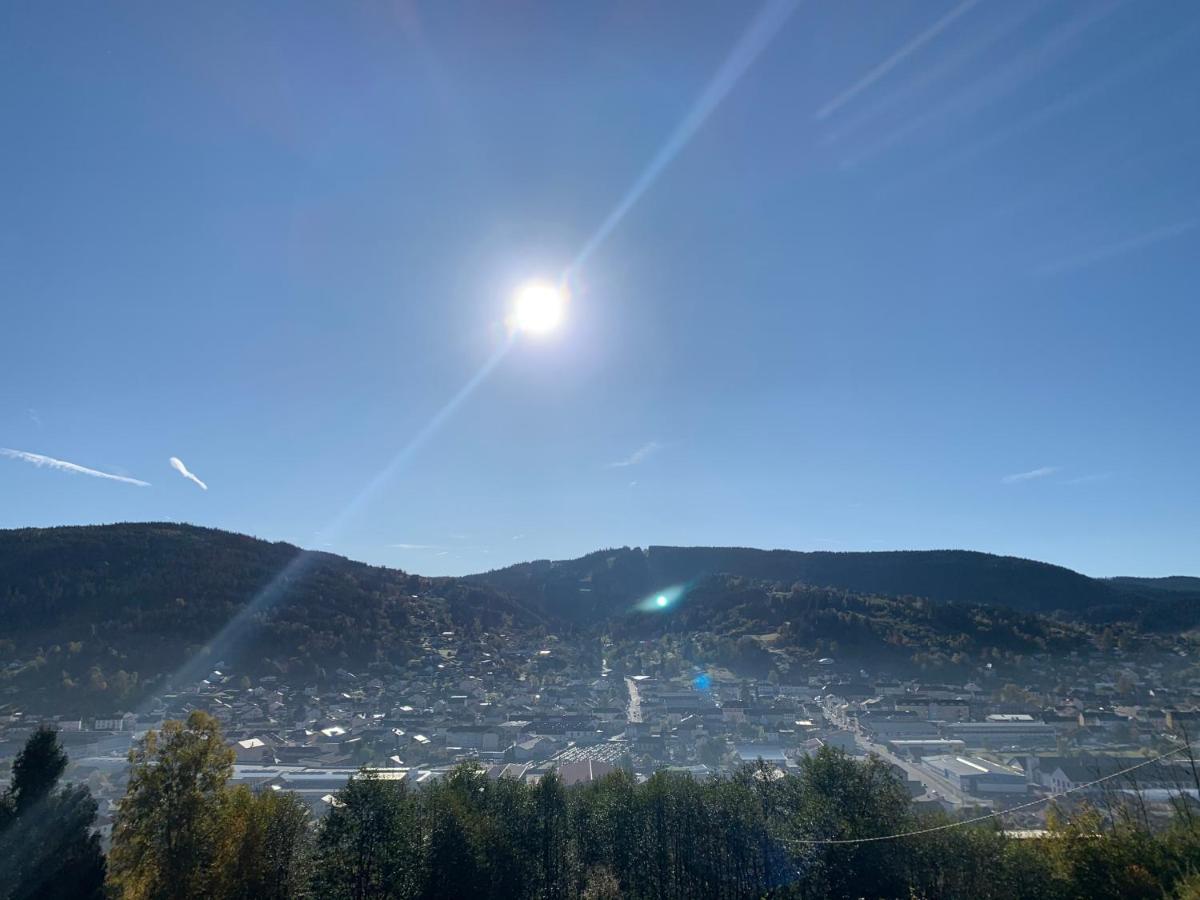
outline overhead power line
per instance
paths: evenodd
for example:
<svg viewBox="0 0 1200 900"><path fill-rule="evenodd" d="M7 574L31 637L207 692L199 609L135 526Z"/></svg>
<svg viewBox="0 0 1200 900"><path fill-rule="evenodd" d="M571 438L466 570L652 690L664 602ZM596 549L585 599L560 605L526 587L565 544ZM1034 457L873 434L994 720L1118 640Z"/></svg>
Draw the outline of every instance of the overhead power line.
<svg viewBox="0 0 1200 900"><path fill-rule="evenodd" d="M1169 751L1135 765L1084 784L1003 810L993 811L981 816L930 827L892 834L859 838L827 839L798 839L796 843L808 845L844 845L868 843L896 840L938 832L980 823L999 816L1034 807L1090 788L1105 782L1125 775L1188 749L1186 745Z"/></svg>

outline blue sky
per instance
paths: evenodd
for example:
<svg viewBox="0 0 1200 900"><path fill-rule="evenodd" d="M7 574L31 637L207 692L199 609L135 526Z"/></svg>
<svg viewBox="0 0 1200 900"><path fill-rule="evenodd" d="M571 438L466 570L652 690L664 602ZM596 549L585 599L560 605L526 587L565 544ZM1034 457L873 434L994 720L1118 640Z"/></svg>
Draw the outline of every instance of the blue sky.
<svg viewBox="0 0 1200 900"><path fill-rule="evenodd" d="M0 455L0 527L168 519L218 526L429 574L459 573L616 545L719 544L828 550L961 547L1047 559L1093 574L1200 574L1198 279L1200 272L1200 7L1190 2L661 4L638 1L601 4L8 4L0 12L0 194L0 446L150 483L148 487ZM498 350L514 286L563 272L625 198L634 200L577 271L566 325L548 338L521 337L426 441L392 462ZM167 464L174 455L210 488L204 491Z"/></svg>

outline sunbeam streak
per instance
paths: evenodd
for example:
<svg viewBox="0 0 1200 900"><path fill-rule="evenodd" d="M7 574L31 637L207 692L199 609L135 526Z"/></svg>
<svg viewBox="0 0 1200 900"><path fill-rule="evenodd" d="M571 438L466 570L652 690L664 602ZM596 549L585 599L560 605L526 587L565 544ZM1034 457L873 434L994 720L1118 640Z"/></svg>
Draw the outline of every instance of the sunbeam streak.
<svg viewBox="0 0 1200 900"><path fill-rule="evenodd" d="M236 642L257 615L269 609L278 602L292 582L303 576L318 555L301 549L238 613L234 615L204 647L183 664L163 686L147 698L140 711L150 708L159 697L173 686L196 681L227 653L231 655ZM484 364L395 455L334 518L321 532L329 537L338 534L353 517L441 428L491 374L508 354L516 342L516 335L511 333Z"/></svg>
<svg viewBox="0 0 1200 900"><path fill-rule="evenodd" d="M798 5L799 0L769 0L756 16L691 108L631 187L585 244L570 266L567 276L574 276L679 153L683 150L707 119L783 26Z"/></svg>
<svg viewBox="0 0 1200 900"><path fill-rule="evenodd" d="M568 287L578 271L691 139L776 35L798 5L798 0L768 0L752 21L707 86L655 156L585 245L565 272L553 303L539 283L537 297L531 297L529 284L523 289L507 339L473 376L367 484L322 531L327 539L339 533L344 526L430 439L503 361L521 334L544 334L557 327L566 303ZM291 582L302 576L316 555L301 551L223 627L211 641L174 673L168 685L194 681L231 650L252 619L278 602ZM653 608L666 609L675 598L664 595L665 602ZM161 690L146 701L150 705Z"/></svg>

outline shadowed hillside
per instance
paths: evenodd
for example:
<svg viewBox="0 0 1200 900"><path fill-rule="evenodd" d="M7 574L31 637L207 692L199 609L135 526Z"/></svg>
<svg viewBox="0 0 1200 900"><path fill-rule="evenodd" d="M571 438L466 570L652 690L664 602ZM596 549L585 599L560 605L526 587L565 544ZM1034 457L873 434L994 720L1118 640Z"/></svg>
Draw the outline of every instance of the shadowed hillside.
<svg viewBox="0 0 1200 900"><path fill-rule="evenodd" d="M484 629L552 629L565 637L584 631L632 641L665 634L692 635L696 647L748 672L762 669L764 648L786 654L795 667L826 653L849 659L888 659L897 665L923 660L968 660L1062 650L1095 634L1095 622L1124 621L1143 631L1178 632L1194 626L1199 605L1188 592L1118 587L1056 566L973 552L807 553L729 548L652 548L600 551L573 561L527 563L469 578L429 578L208 528L162 523L0 531L0 652L7 665L0 675L0 695L64 709L126 709L174 673L179 684L194 683L220 662L241 672L274 673L308 681L330 668L402 667L423 654L422 642L446 629L467 640ZM658 617L635 612L640 602L664 590L680 600Z"/></svg>
<svg viewBox="0 0 1200 900"><path fill-rule="evenodd" d="M808 552L738 548L689 548L652 546L645 550L625 548L596 552L575 560L530 562L470 577L475 583L486 584L539 604L545 611L587 621L621 611L645 595L671 585L692 583L708 575L727 574L791 584L795 582L862 593L923 597L933 601L1003 606L1026 612L1061 613L1095 622L1136 618L1144 606L1174 596L1144 584L1126 586L1099 580L1047 563L970 551Z"/></svg>
<svg viewBox="0 0 1200 900"><path fill-rule="evenodd" d="M449 627L464 632L509 621L528 626L538 621L517 604L482 586L444 579L435 580L219 530L163 523L0 531L0 621L4 622L3 656L19 665L5 676L9 687L49 692L70 708L73 698L88 706L105 699L117 705L142 695L147 681L190 662L189 676L221 661L258 671L276 671L306 678L327 666L359 667L377 660L402 662L415 652L422 637ZM207 645L256 598L255 606L217 646Z"/></svg>

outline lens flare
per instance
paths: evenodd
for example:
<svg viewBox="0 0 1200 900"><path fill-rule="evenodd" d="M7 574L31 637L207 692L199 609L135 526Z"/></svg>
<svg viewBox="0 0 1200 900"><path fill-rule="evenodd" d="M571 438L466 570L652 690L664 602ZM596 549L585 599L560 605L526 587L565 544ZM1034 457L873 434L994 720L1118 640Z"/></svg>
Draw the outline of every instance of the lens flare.
<svg viewBox="0 0 1200 900"><path fill-rule="evenodd" d="M659 590L644 596L633 605L630 610L643 613L665 613L676 607L684 598L687 588L686 584L679 584L660 588Z"/></svg>

